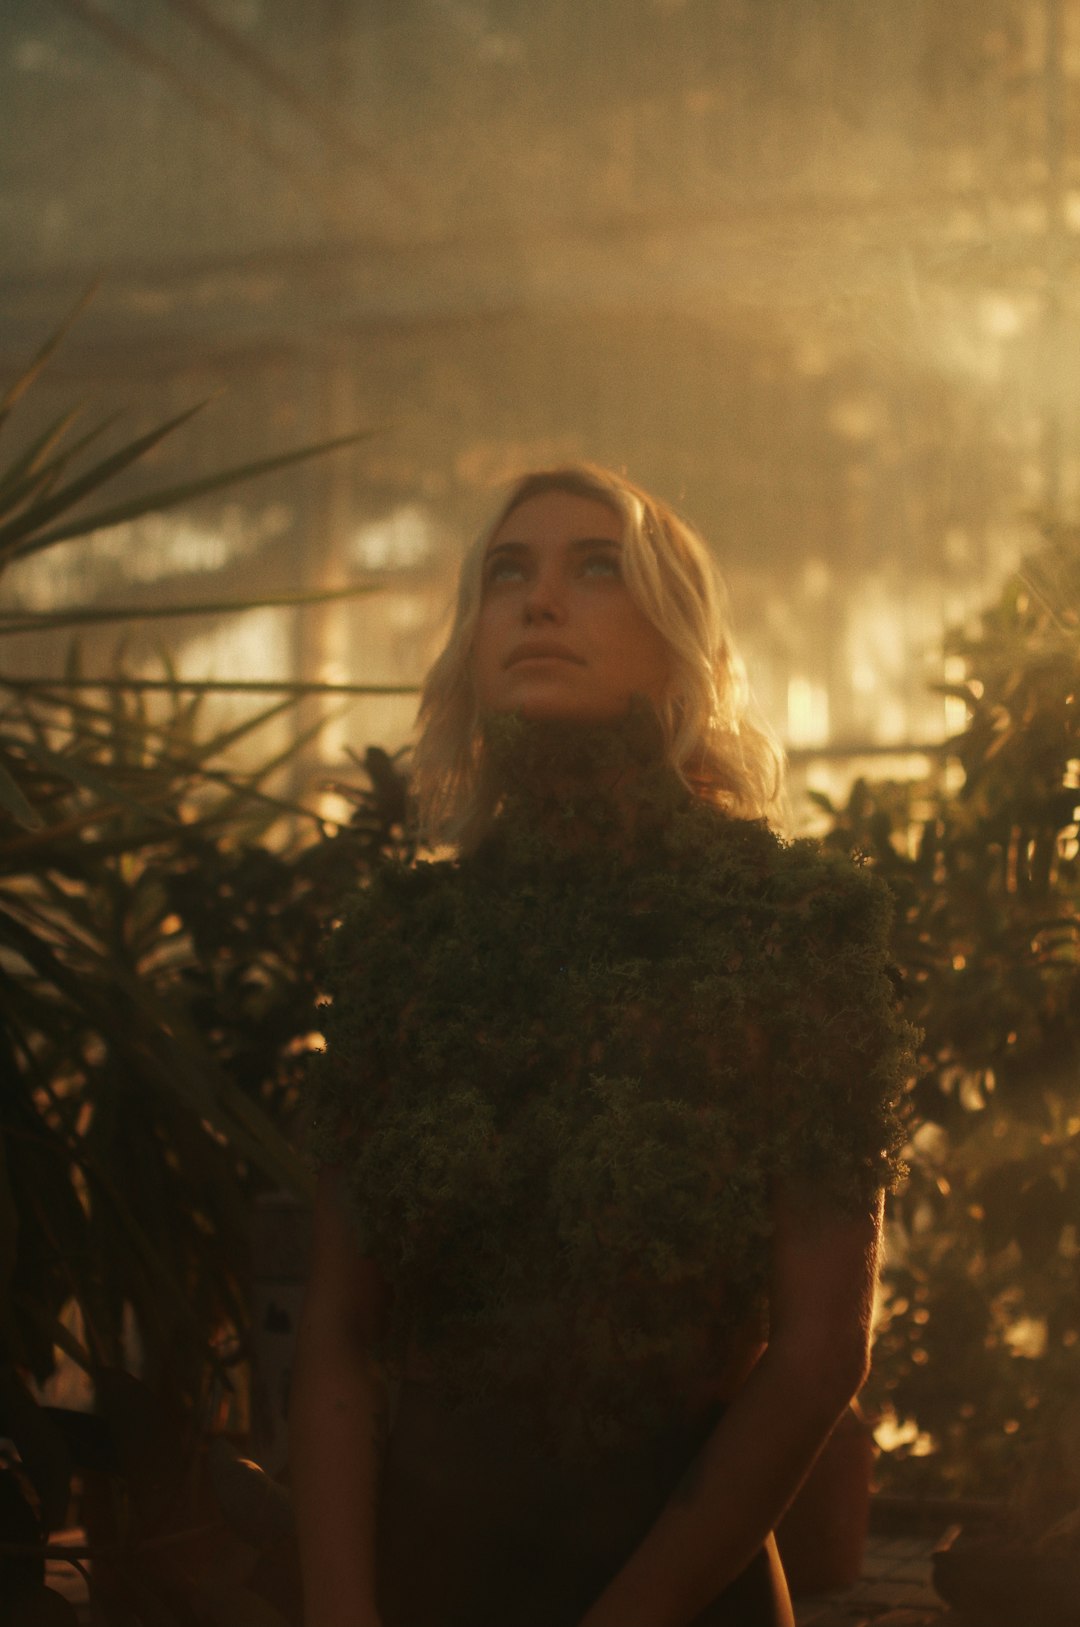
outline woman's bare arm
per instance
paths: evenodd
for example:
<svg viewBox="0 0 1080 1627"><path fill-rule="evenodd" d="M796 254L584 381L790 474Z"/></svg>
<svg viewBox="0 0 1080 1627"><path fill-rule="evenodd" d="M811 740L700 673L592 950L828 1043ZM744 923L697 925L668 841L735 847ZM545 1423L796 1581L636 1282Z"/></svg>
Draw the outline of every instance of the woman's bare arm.
<svg viewBox="0 0 1080 1627"><path fill-rule="evenodd" d="M856 1219L824 1210L807 1195L788 1190L776 1205L769 1343L765 1353L717 1425L648 1534L582 1620L581 1627L685 1627L738 1575L776 1524L843 1409L861 1385L868 1367L870 1321L881 1223L881 1204Z"/></svg>
<svg viewBox="0 0 1080 1627"><path fill-rule="evenodd" d="M375 1588L375 1531L377 1486L386 1397L373 1352L385 1325L389 1294L375 1263L361 1255L348 1225L339 1170L327 1169L321 1174L316 1201L312 1267L298 1336L290 1400L290 1459L304 1589L305 1627L379 1627Z"/></svg>

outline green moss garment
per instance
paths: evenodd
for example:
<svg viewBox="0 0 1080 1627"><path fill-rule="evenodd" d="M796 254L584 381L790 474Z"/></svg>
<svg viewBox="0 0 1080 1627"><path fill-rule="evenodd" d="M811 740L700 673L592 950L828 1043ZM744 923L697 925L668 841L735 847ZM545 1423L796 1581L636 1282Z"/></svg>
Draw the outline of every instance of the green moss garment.
<svg viewBox="0 0 1080 1627"><path fill-rule="evenodd" d="M383 870L353 903L329 942L325 975L327 1051L312 1058L311 1148L317 1162L343 1162L359 1236L396 1290L391 1363L413 1342L429 1354L448 1393L464 1399L500 1390L517 1395L543 1431L572 1454L620 1442L670 1415L675 1396L721 1363L735 1327L764 1314L772 1189L783 1178L809 1182L825 1203L856 1211L896 1178L902 1133L899 1107L912 1036L898 1014L887 959L890 895L868 871L807 841L784 843L763 824L734 819L693 797L626 729L566 742L533 725L497 743L508 790L491 836L470 858Z"/></svg>

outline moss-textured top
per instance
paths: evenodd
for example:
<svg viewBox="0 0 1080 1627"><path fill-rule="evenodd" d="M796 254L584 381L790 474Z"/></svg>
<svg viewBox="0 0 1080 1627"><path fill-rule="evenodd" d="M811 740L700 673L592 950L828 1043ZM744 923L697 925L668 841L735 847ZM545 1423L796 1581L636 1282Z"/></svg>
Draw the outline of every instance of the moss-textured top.
<svg viewBox="0 0 1080 1627"><path fill-rule="evenodd" d="M507 790L493 833L467 859L380 870L329 939L325 977L327 1050L312 1060L312 1151L318 1161L343 1161L360 1236L395 1288L391 1362L412 1342L427 1351L450 1395L510 1391L569 1452L614 1443L657 1422L689 1382L717 1369L735 1326L763 1310L775 1182L802 1177L829 1203L855 1210L896 1177L901 1134L898 1105L910 1052L887 967L890 896L868 871L807 841L784 843L763 824L732 819L690 795L658 758L649 728L635 712L621 727L601 729L502 722L488 745Z"/></svg>

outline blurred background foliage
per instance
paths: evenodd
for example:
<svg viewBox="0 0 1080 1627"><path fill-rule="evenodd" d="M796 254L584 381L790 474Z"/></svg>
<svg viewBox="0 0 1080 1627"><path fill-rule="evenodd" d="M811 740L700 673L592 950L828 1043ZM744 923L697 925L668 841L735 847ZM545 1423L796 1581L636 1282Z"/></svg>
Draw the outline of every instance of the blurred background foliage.
<svg viewBox="0 0 1080 1627"><path fill-rule="evenodd" d="M915 1120L909 1184L893 1203L870 1395L891 1414L878 1438L892 1447L882 1464L889 1488L1003 1496L1025 1478L1032 1505L1080 1503L1080 1276L1080 861L1080 530L1050 526L1045 542L975 624L951 634L948 648L964 671L952 691L969 711L967 727L948 744L944 773L922 782L857 782L843 807L818 799L831 824L830 839L865 851L897 898L896 948L912 1017L926 1032L912 1104Z"/></svg>

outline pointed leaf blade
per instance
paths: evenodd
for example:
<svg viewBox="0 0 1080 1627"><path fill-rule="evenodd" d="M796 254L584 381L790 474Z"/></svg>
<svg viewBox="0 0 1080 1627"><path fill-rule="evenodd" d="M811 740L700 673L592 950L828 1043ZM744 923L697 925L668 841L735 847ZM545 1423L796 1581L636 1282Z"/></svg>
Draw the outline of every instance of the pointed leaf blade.
<svg viewBox="0 0 1080 1627"><path fill-rule="evenodd" d="M205 407L211 398L207 398L124 446L63 486L49 497L29 507L0 527L0 556L17 557L49 544L35 532L75 505L103 484L125 470ZM60 540L54 534L48 534L50 540Z"/></svg>
<svg viewBox="0 0 1080 1627"><path fill-rule="evenodd" d="M0 511L6 510L21 499L16 495L28 478L39 474L48 455L62 440L67 430L86 409L83 403L66 410L50 423L40 435L34 438L19 457L0 474Z"/></svg>
<svg viewBox="0 0 1080 1627"><path fill-rule="evenodd" d="M0 612L0 635L61 630L74 627L156 619L168 619L188 616L237 614L256 609L308 607L367 595L382 590L382 582L364 581L345 588L312 593L277 595L258 599L213 601L196 604L136 606L102 606L91 609L66 612Z"/></svg>
<svg viewBox="0 0 1080 1627"><path fill-rule="evenodd" d="M41 817L28 801L17 782L2 762L0 762L0 806L16 820L23 828L33 831L42 830L44 823Z"/></svg>
<svg viewBox="0 0 1080 1627"><path fill-rule="evenodd" d="M25 743L23 749L34 760L80 789L90 790L107 802L125 807L141 819L168 827L176 827L177 821L169 815L148 807L117 786L83 761Z"/></svg>
<svg viewBox="0 0 1080 1627"><path fill-rule="evenodd" d="M81 520L66 523L20 543L12 552L13 557L20 557L51 545L131 520L152 512L159 512L187 501L297 464L333 451L359 444L379 431L361 431L251 463L233 467L203 478L166 488L95 513ZM0 547L5 542L0 529ZM173 422L163 433L177 426Z"/></svg>
<svg viewBox="0 0 1080 1627"><path fill-rule="evenodd" d="M78 300L68 315L54 330L23 370L0 398L0 427L6 421L17 402L31 386L40 374L97 291L97 283L95 280Z"/></svg>
<svg viewBox="0 0 1080 1627"><path fill-rule="evenodd" d="M11 514L35 498L42 502L52 492L65 469L83 452L104 435L123 414L118 411L109 415L45 464L38 467L16 487L11 486L7 474L0 489L0 515Z"/></svg>

